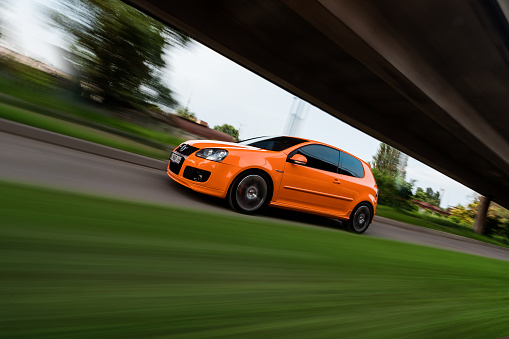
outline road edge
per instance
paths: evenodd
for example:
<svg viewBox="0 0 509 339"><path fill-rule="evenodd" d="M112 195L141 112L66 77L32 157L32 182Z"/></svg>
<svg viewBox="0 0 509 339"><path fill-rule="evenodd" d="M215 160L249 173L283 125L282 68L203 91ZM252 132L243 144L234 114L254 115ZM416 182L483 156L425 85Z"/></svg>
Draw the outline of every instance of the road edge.
<svg viewBox="0 0 509 339"><path fill-rule="evenodd" d="M166 162L159 160L121 150L107 146L72 137L31 126L0 118L0 131L3 132L36 140L59 146L113 159L159 170L166 170Z"/></svg>
<svg viewBox="0 0 509 339"><path fill-rule="evenodd" d="M80 139L60 134L39 128L23 124L0 118L0 132L3 132L20 136L84 152L142 166L159 170L166 170L167 162L147 157ZM407 229L423 233L438 235L448 238L486 246L501 249L509 252L509 249L504 247L461 236L406 223L375 215L374 221L384 224Z"/></svg>
<svg viewBox="0 0 509 339"><path fill-rule="evenodd" d="M470 238L429 228L424 227L410 224L402 222L392 219L375 215L374 222L380 223L386 225L407 229L418 232L426 234L439 235L442 237L471 243L499 249L509 252L509 248L493 244Z"/></svg>

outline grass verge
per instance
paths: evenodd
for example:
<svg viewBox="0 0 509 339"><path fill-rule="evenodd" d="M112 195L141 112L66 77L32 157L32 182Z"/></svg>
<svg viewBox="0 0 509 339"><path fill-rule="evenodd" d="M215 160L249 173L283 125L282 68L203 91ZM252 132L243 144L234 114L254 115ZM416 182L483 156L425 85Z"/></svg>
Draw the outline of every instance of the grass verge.
<svg viewBox="0 0 509 339"><path fill-rule="evenodd" d="M427 216L414 211L414 213L400 210L392 207L380 205L377 206L376 215L398 221L414 225L428 228L465 237L504 247L509 247L509 241L506 239L496 239L475 233L471 227L458 224L446 219L434 216Z"/></svg>
<svg viewBox="0 0 509 339"><path fill-rule="evenodd" d="M0 304L0 331L3 337L119 337L169 337L176 338L205 337L258 338L262 337L367 338L496 338L509 334L507 319L509 312L509 263L475 256L360 236L329 229L311 228L240 216L229 216L87 196L0 182Z"/></svg>
<svg viewBox="0 0 509 339"><path fill-rule="evenodd" d="M175 146L181 143L183 140L163 131L149 128L120 119L111 115L92 106L87 105L75 98L76 94L66 88L65 89L54 85L43 86L34 84L33 80L24 79L19 76L11 76L4 74L0 70L0 91L5 95L1 95L0 99L3 103L23 109L63 120L85 124L97 129L107 129L115 131L120 134L126 135L143 143L158 145L159 144L169 144ZM31 69L31 73L36 72Z"/></svg>
<svg viewBox="0 0 509 339"><path fill-rule="evenodd" d="M99 131L95 129L39 114L34 112L2 103L0 103L0 117L13 121L54 132L107 146L138 154L157 159L167 159L170 150L164 150L152 147L127 139L111 134Z"/></svg>

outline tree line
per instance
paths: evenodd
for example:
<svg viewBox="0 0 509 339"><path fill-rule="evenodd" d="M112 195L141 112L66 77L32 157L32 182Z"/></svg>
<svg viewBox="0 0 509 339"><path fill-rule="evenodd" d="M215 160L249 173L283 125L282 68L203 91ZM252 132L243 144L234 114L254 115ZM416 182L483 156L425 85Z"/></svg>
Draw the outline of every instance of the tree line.
<svg viewBox="0 0 509 339"><path fill-rule="evenodd" d="M231 136L237 141L239 141L239 130L237 130L234 126L224 123L226 124L220 125L215 125L213 129L222 132ZM179 107L177 110L177 115L181 117L190 121L196 122L197 120L196 114L188 109L188 107Z"/></svg>
<svg viewBox="0 0 509 339"><path fill-rule="evenodd" d="M415 185L415 180L406 181L404 168L400 165L401 152L391 146L381 143L374 156L371 163L372 171L379 189L379 204L389 206L408 211L415 211L419 208L415 205L414 201L426 202L440 209L441 195L439 191L435 191L429 187L425 189L417 187L414 195L412 192ZM492 203L489 210L486 225L484 231L486 235L509 238L509 211L496 203ZM475 196L472 202L466 206L459 204L449 210L450 215L449 219L455 223L467 225L473 225L474 220L479 204L479 197Z"/></svg>
<svg viewBox="0 0 509 339"><path fill-rule="evenodd" d="M166 65L165 54L170 48L187 46L191 41L189 37L172 29L122 2L115 0L77 0L60 3L61 8L49 12L53 26L63 31L70 42L67 58L75 69L75 75L80 83L81 95L113 108L147 108L155 104L171 107L175 107L177 103L172 92L163 81L164 71Z"/></svg>
<svg viewBox="0 0 509 339"><path fill-rule="evenodd" d="M70 78L66 73L52 74L45 72L10 57L0 57L0 73L4 76L15 78L29 85L35 85L39 91L43 91L59 100L64 97L71 100L92 105L87 107L101 108L101 112L106 113L138 123L171 122L163 116L179 105L168 85L167 66L168 59L167 55L176 48L185 48L193 42L189 37L161 23L118 0L69 0L52 4L53 7L42 6L47 23L61 33L65 44L65 57L70 67ZM4 15L13 11L13 3L0 1L0 38L5 33L5 38L13 38L5 29ZM217 130L239 139L239 131L229 124L213 126ZM187 108L179 107L176 113L189 120L196 121L196 115Z"/></svg>

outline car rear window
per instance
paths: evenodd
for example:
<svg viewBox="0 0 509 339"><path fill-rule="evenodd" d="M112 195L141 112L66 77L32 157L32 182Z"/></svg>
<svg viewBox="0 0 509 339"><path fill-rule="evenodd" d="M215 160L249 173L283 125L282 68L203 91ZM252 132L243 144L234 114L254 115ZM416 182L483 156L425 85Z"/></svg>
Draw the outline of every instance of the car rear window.
<svg viewBox="0 0 509 339"><path fill-rule="evenodd" d="M308 141L304 139L295 138L291 137L261 137L245 140L238 143L242 144L272 151L282 151L286 149L299 144Z"/></svg>
<svg viewBox="0 0 509 339"><path fill-rule="evenodd" d="M364 177L364 171L362 163L359 160L352 156L346 153L342 152L341 151L340 162L340 172L341 174L355 177L362 178Z"/></svg>

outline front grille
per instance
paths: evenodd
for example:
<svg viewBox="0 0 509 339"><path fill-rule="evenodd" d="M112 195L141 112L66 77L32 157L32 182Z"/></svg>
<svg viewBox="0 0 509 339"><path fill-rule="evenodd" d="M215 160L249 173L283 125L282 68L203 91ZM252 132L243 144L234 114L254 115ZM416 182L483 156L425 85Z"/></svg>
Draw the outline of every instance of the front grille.
<svg viewBox="0 0 509 339"><path fill-rule="evenodd" d="M181 156L183 158L179 164L174 163L170 159L170 163L169 167L172 172L178 175L180 171L185 160L185 158L200 149L187 144L182 144L175 149L174 148L174 152Z"/></svg>
<svg viewBox="0 0 509 339"><path fill-rule="evenodd" d="M173 163L175 162L170 161L170 163L169 167L172 172L178 175L181 169L182 165L184 161L184 158L179 164Z"/></svg>
<svg viewBox="0 0 509 339"><path fill-rule="evenodd" d="M186 167L183 174L184 178L195 181L200 182L206 182L209 178L211 174L211 172L195 168L190 166L186 166Z"/></svg>
<svg viewBox="0 0 509 339"><path fill-rule="evenodd" d="M188 156L195 152L196 151L200 149L187 144L181 144L181 145L177 147L174 151L185 156Z"/></svg>

